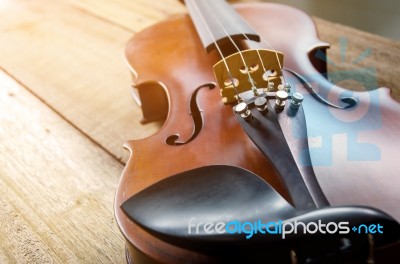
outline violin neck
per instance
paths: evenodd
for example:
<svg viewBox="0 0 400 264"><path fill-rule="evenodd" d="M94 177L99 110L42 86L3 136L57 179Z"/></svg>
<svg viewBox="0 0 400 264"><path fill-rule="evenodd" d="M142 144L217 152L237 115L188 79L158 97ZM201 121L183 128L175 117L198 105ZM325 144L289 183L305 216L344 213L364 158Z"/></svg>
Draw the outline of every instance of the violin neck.
<svg viewBox="0 0 400 264"><path fill-rule="evenodd" d="M224 43L239 40L248 39L256 41L260 41L260 37L244 20L236 11L233 7L228 4L225 0L184 0L189 13L195 26L204 48L209 52L214 49L216 44L220 46L224 46Z"/></svg>

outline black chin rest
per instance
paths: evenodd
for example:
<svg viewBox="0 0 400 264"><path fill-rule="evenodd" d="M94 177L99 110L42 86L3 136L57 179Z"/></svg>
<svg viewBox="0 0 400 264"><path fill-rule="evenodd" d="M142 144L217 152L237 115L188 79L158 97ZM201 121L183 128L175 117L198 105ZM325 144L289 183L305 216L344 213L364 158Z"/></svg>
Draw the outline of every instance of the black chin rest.
<svg viewBox="0 0 400 264"><path fill-rule="evenodd" d="M259 177L249 171L236 167L220 165L215 165L188 171L169 177L151 186L128 199L122 206L125 213L135 222L151 232L168 240L173 239L195 240L224 240L231 239L231 235L227 237L220 235L216 236L202 233L188 237L188 224L191 218L193 223L206 222L228 222L233 220L248 221L267 218L271 220L286 219L296 215L295 209L268 184Z"/></svg>
<svg viewBox="0 0 400 264"><path fill-rule="evenodd" d="M195 233L198 223L212 223L236 221L243 222L256 222L260 219L264 222L283 220L294 222L299 221L306 223L313 221L332 222L348 221L350 227L355 225L377 223L384 225L388 232L377 238L376 244L397 241L400 235L398 223L389 216L380 211L365 207L329 207L306 212L299 212L277 193L271 186L258 176L246 170L236 167L221 165L214 165L200 168L178 174L165 179L136 194L123 203L121 207L130 219L152 234L161 239L173 244L199 251L217 250L222 251L235 248L246 251L250 248L287 244L300 243L307 240L313 241L318 244L321 238L318 234L312 234L288 235L284 240L278 235L255 233L250 239L246 239L246 234L210 233L204 232L204 226L200 226L199 233ZM348 236L353 236L355 232L351 232ZM335 235L329 235L332 239ZM302 233L300 228L298 233Z"/></svg>

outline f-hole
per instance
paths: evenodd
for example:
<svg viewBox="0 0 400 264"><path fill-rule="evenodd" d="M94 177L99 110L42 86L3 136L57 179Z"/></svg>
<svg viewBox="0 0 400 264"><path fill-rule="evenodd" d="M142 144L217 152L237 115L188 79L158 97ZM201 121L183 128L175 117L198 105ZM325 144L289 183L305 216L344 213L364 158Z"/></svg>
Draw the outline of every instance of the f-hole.
<svg viewBox="0 0 400 264"><path fill-rule="evenodd" d="M207 87L211 90L217 86L213 83L207 83L203 85L195 89L195 90L191 96L190 101L190 112L193 119L194 127L193 132L190 138L186 141L180 141L180 136L179 134L175 134L168 137L167 136L166 142L168 145L175 146L183 145L188 143L197 137L197 136L200 132L203 126L203 119L198 105L197 104L197 95L200 89Z"/></svg>

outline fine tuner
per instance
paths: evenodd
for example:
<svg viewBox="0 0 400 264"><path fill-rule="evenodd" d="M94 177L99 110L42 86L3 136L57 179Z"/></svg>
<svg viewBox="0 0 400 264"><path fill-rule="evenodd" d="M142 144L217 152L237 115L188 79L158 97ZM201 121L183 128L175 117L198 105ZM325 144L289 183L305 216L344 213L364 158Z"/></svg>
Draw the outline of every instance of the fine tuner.
<svg viewBox="0 0 400 264"><path fill-rule="evenodd" d="M268 103L268 99L276 99L275 102L274 107L276 110L276 112L281 112L285 109L287 99L290 99L290 110L297 111L300 107L305 97L300 93L296 92L291 94L284 90L280 90L276 92L270 92L264 93L258 96L253 98L253 100L249 100L245 102L241 102L234 107L234 111L243 118L247 121L252 120L252 115L249 109L249 105L254 103L254 105L259 112L264 115L269 111ZM290 83L284 86L290 90Z"/></svg>
<svg viewBox="0 0 400 264"><path fill-rule="evenodd" d="M277 91L275 95L276 99L275 104L275 108L280 111L284 109L286 104L286 100L288 99L288 93L285 91Z"/></svg>

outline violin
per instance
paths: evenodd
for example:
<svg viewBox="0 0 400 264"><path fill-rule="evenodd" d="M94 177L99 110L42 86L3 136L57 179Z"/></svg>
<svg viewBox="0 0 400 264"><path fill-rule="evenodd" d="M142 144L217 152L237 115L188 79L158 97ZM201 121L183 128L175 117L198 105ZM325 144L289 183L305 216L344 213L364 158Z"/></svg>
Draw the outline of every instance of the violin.
<svg viewBox="0 0 400 264"><path fill-rule="evenodd" d="M326 61L319 59L326 54L329 44L319 40L314 23L308 15L294 8L278 4L254 3L231 5L222 0L184 0L189 14L173 16L136 34L126 45L126 60L133 77L133 94L143 109L142 123L158 121L164 123L157 133L145 139L128 141L124 146L132 153L119 182L115 200L115 216L119 227L126 240L127 263L281 263L385 263L399 256L400 227L399 166L397 160L400 154L398 135L400 131L400 105L391 98L389 89L372 87L364 78L355 80L366 89L361 92L350 91L328 81ZM290 229L296 225L297 235Z"/></svg>

